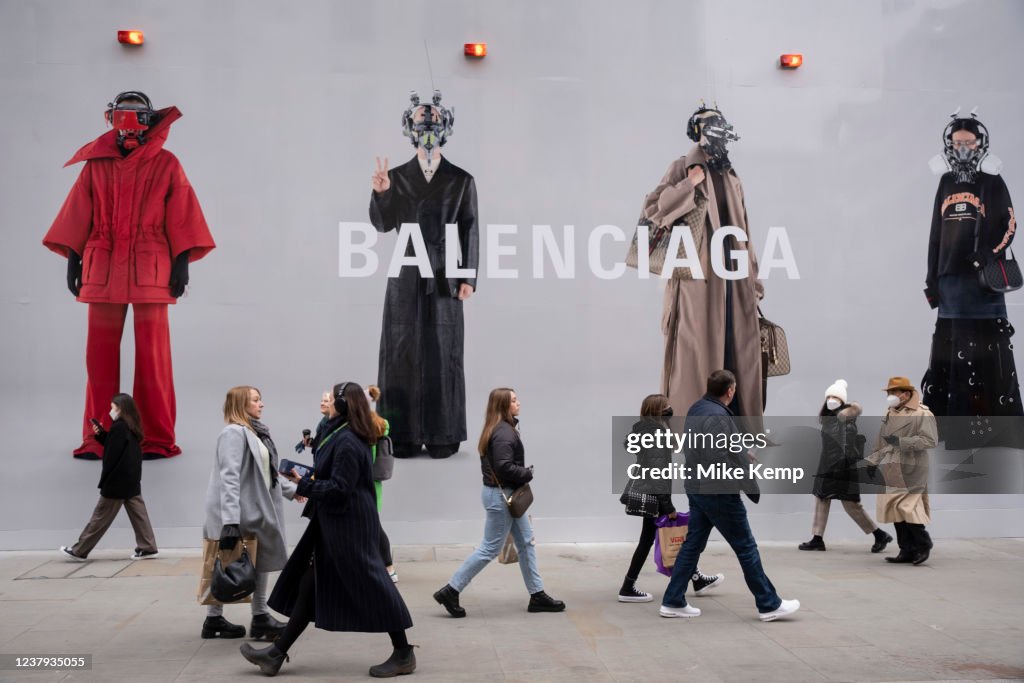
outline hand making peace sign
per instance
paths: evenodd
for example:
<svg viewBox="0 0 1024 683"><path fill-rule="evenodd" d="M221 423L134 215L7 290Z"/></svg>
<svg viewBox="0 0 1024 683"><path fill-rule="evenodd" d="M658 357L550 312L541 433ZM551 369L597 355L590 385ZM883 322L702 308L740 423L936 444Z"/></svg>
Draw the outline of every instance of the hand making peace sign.
<svg viewBox="0 0 1024 683"><path fill-rule="evenodd" d="M390 189L391 183L388 174L388 160L385 156L382 163L380 157L375 157L376 161L376 168L372 176L372 187L374 192L382 193Z"/></svg>

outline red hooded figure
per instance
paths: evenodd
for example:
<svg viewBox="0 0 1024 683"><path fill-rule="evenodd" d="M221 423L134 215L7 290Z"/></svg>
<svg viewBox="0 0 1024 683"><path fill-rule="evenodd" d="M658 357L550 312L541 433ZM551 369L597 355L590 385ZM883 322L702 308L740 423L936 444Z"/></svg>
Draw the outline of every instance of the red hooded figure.
<svg viewBox="0 0 1024 683"><path fill-rule="evenodd" d="M108 107L107 118L114 128L83 147L65 165L87 162L42 243L49 249L68 258L68 287L79 301L89 304L86 361L88 379L83 427L83 443L74 452L75 457L98 460L103 451L88 420L105 418L112 397L120 392L120 344L128 307L132 303L136 352L134 394L142 419L144 435L142 450L146 459L175 456L181 452L175 441L176 402L173 379L167 305L175 303L188 281L188 263L204 257L215 245L193 190L176 156L163 148L171 124L182 116L175 106L154 111L147 97L138 91L119 94Z"/></svg>

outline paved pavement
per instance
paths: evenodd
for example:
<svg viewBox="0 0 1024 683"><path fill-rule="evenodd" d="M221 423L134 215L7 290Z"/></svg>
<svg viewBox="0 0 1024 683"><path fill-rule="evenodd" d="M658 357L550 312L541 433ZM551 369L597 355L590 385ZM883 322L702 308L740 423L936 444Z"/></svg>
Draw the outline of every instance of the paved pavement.
<svg viewBox="0 0 1024 683"><path fill-rule="evenodd" d="M871 681L1024 679L1024 539L938 540L929 564L919 567L890 565L868 551L869 542L830 545L828 552L798 552L792 543L762 543L765 568L783 597L800 599L803 608L789 620L761 624L734 557L723 542L711 542L701 564L703 571L726 573L725 585L708 596L692 599L704 612L696 619L661 619L656 612L666 579L646 568L639 585L657 595L651 604L620 604L614 599L632 548L625 544L540 545L540 567L548 592L569 604L563 614L527 614L527 596L516 566L489 566L462 595L469 617L454 621L430 598L471 550L468 546L395 548L401 589L416 622L409 639L419 646L415 681L773 681ZM163 551L160 559L130 563L125 552L101 550L86 564L65 563L54 553L0 552L0 654L92 654L92 671L32 672L0 671L0 681L197 682L257 681L263 678L238 653L239 640L203 640L198 636L204 611L194 601L199 559L195 550ZM280 674L283 681L367 681L367 668L387 658L391 646L384 634L336 634L310 629L298 641ZM248 623L247 607L230 606L226 616L237 623Z"/></svg>

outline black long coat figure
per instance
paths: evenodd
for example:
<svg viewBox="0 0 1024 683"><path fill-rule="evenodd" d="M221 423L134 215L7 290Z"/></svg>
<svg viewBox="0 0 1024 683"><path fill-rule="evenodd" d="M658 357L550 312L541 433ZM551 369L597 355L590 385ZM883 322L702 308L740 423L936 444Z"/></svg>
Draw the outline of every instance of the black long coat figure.
<svg viewBox="0 0 1024 683"><path fill-rule="evenodd" d="M313 480L305 478L298 484L297 493L310 499L305 512L312 519L278 579L269 601L273 609L290 616L295 606L300 581L315 555L315 627L330 631L383 632L403 630L412 627L412 621L403 599L387 573L379 553L379 522L372 476L372 457L370 447L345 427L319 447L315 455ZM342 420L336 418L325 427L325 437L341 425Z"/></svg>
<svg viewBox="0 0 1024 683"><path fill-rule="evenodd" d="M391 437L396 445L456 445L466 440L463 303L457 298L460 284L465 283L476 289L476 278L445 278L446 266L477 269L479 257L479 237L476 188L473 176L441 157L431 181L427 182L416 157L388 172L392 187L381 193L371 192L370 221L380 233L395 230L403 223L419 224L434 278L423 278L416 266L404 266L397 278L389 278L385 298L379 356L378 384L382 390L378 412L391 423ZM445 264L445 224L458 224L460 264ZM413 254L411 242L405 255Z"/></svg>

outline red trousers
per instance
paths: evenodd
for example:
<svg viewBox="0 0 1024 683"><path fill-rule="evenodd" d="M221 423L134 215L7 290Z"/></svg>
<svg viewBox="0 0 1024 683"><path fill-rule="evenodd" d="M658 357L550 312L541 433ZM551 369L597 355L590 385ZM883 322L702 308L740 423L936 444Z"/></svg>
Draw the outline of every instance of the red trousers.
<svg viewBox="0 0 1024 683"><path fill-rule="evenodd" d="M175 440L176 401L173 378L167 304L133 304L134 335L136 352L133 397L139 409L144 436L141 446L144 455L170 457L182 453ZM110 424L109 414L112 397L120 392L120 348L128 304L89 303L86 354L87 382L82 445L73 452L75 456L89 459L102 456L103 447L94 437L89 418L97 418L106 429Z"/></svg>

